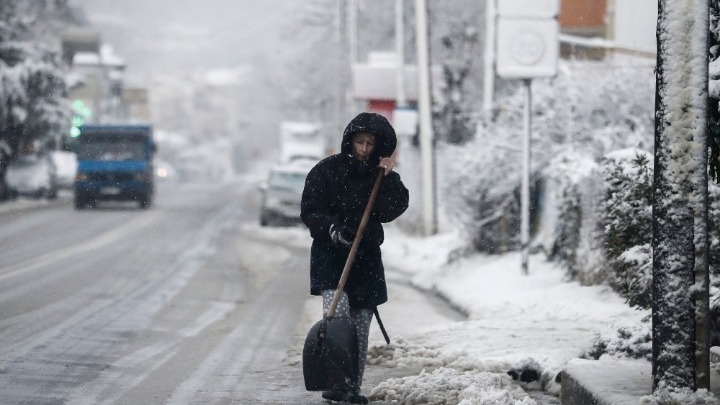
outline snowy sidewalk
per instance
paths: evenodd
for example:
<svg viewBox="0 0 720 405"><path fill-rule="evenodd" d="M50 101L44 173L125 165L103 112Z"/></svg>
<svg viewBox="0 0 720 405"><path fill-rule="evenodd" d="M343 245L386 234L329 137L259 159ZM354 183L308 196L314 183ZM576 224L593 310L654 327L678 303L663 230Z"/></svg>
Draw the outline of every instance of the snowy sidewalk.
<svg viewBox="0 0 720 405"><path fill-rule="evenodd" d="M411 378L390 380L380 384L372 392L372 399L400 400L445 392L444 396L423 403L464 403L484 404L547 403L543 392L558 396L560 392L558 376L568 362L584 355L592 348L593 339L601 332L612 333L620 327L637 324L646 313L630 309L619 296L606 286L587 287L565 282L563 271L537 254L530 258L530 275L521 275L519 253L495 256L473 255L448 264L449 252L462 247L458 235L440 235L429 238L413 238L390 227L382 250L387 268L403 273L419 288L439 294L468 315L465 321L420 321L408 326L408 331L392 350L382 350L380 346L371 351L371 362L424 365L428 372ZM520 384L532 393L532 398L519 389L506 373L511 370L535 370L540 373L538 381Z"/></svg>
<svg viewBox="0 0 720 405"><path fill-rule="evenodd" d="M386 346L377 326L373 323L363 392L375 403L434 404L485 404L504 405L559 404L561 385L558 377L565 368L581 376L590 376L581 382L607 398L637 403L641 395L647 394L647 362L632 360L632 367L603 358L598 362L581 360L592 348L594 339L599 335L614 335L620 327L637 327L649 312L633 310L607 286L582 286L574 282L566 282L563 270L538 255L531 256L528 276L521 273L519 252L493 256L475 254L447 263L452 251L462 247L459 235L448 234L427 238L414 238L388 226L382 252L388 277L389 302L378 308L393 342ZM298 336L303 339L310 326L319 319L321 304L318 297L307 300L305 320L300 322ZM508 374L510 370L532 377L535 371L539 380L528 382L513 380ZM449 304L467 314L466 318L446 308ZM448 304L438 305L434 295L442 296ZM623 388L617 385L617 377L628 382ZM299 364L298 350L295 365Z"/></svg>

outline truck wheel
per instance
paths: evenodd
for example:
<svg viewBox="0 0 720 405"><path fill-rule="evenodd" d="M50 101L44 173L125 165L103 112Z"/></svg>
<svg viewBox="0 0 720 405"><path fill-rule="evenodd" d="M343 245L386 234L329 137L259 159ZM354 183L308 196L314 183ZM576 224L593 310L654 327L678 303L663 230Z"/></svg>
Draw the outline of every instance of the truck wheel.
<svg viewBox="0 0 720 405"><path fill-rule="evenodd" d="M86 201L83 199L76 196L74 199L74 205L75 209L80 210L85 208L86 206Z"/></svg>
<svg viewBox="0 0 720 405"><path fill-rule="evenodd" d="M150 196L144 196L139 199L139 207L142 209L146 209L150 207L152 203L151 198Z"/></svg>
<svg viewBox="0 0 720 405"><path fill-rule="evenodd" d="M49 190L46 196L46 198L52 200L57 199L58 195L58 191L57 188L53 188Z"/></svg>

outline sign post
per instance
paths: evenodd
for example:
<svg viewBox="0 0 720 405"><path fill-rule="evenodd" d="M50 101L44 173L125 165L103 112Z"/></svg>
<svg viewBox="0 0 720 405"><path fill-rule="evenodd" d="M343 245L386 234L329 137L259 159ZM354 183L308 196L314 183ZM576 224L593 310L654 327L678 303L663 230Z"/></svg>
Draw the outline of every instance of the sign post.
<svg viewBox="0 0 720 405"><path fill-rule="evenodd" d="M523 164L521 199L521 225L522 273L528 275L529 243L529 197L531 164L532 107L531 86L533 78L556 76L559 50L559 28L557 17L559 10L559 0L503 0L498 2L497 43L497 75L505 79L522 79L526 89L526 101L524 113Z"/></svg>

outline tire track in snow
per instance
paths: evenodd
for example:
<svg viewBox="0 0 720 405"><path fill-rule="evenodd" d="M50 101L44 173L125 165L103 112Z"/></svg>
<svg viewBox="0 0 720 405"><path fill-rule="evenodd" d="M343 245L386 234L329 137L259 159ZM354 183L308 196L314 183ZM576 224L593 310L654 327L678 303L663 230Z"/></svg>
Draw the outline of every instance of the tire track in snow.
<svg viewBox="0 0 720 405"><path fill-rule="evenodd" d="M107 371L124 370L133 366L146 368L135 380L141 380L153 368L167 360L177 343L177 339L165 340L117 361L112 356L121 352L132 335L151 326L153 317L182 290L201 267L215 252L213 244L222 232L234 224L234 220L239 214L237 204L230 203L205 222L188 248L173 264L154 273L143 286L128 294L100 300L67 320L13 349L10 358L5 357L0 372L0 385L9 389L3 389L3 401L43 403L57 399L67 400L73 387L78 386ZM16 266L5 278L33 271L51 260L58 260L58 255L65 257L84 253L129 235L140 226L147 226L154 220L155 214L138 218L96 240L79 246L65 253L53 252ZM202 318L185 330L186 335L195 333L225 314L230 309L219 304L206 310ZM102 385L91 384L95 392L103 391ZM72 396L81 399L82 394Z"/></svg>

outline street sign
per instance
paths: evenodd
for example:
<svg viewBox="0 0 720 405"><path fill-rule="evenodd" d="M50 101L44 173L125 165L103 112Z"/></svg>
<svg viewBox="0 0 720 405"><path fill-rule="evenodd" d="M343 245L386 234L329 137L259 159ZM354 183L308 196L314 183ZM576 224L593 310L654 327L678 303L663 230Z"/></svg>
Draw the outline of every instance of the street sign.
<svg viewBox="0 0 720 405"><path fill-rule="evenodd" d="M501 0L498 5L498 11L496 53L496 65L497 73L500 77L508 79L527 79L543 77L552 77L556 75L559 52L559 25L556 18L558 11L559 4L558 0Z"/></svg>
<svg viewBox="0 0 720 405"><path fill-rule="evenodd" d="M501 18L498 23L497 72L499 76L509 79L544 77L556 76L559 50L559 43L558 39L559 31L557 22L553 19Z"/></svg>
<svg viewBox="0 0 720 405"><path fill-rule="evenodd" d="M498 0L496 48L496 71L499 76L506 79L523 79L527 95L524 113L523 161L521 193L521 244L522 248L521 263L523 274L528 274L530 209L529 204L530 187L532 126L531 121L532 114L531 79L542 77L551 77L557 74L559 50L559 25L557 19L559 8L559 0Z"/></svg>
<svg viewBox="0 0 720 405"><path fill-rule="evenodd" d="M557 16L559 12L559 0L500 0L497 5L498 9L498 15L510 17L548 18L553 18Z"/></svg>

